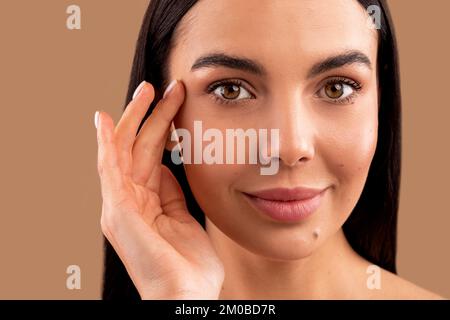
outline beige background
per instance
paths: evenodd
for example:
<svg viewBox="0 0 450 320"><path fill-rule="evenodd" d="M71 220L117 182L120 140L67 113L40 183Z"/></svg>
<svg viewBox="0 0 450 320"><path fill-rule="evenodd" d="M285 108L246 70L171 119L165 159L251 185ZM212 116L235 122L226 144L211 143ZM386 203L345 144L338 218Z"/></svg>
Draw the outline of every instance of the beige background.
<svg viewBox="0 0 450 320"><path fill-rule="evenodd" d="M49 299L99 299L102 270L102 238L99 223L101 200L96 164L97 147L93 117L97 108L108 111L118 121L126 91L134 47L140 23L149 0L121 1L96 0L56 1L47 0L1 1L0 6L0 38L1 43L0 76L2 123L0 127L1 150L0 255L0 299ZM447 197L450 175L448 82L450 71L450 54L448 38L450 1L442 0L416 1L390 0L399 43L404 107L403 134L404 151L399 228L398 267L400 276L450 298L450 231L450 204ZM75 3L81 7L82 29L70 31L66 27L66 6ZM66 269L71 263L81 266L81 290L66 290Z"/></svg>

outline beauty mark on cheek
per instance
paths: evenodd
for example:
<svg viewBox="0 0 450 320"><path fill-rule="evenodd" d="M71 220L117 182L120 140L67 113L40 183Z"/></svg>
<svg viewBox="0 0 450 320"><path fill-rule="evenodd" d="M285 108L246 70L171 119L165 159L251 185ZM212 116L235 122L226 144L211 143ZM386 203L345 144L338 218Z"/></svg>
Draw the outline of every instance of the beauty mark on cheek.
<svg viewBox="0 0 450 320"><path fill-rule="evenodd" d="M317 240L319 236L320 232L318 228L313 231L313 236L315 240Z"/></svg>

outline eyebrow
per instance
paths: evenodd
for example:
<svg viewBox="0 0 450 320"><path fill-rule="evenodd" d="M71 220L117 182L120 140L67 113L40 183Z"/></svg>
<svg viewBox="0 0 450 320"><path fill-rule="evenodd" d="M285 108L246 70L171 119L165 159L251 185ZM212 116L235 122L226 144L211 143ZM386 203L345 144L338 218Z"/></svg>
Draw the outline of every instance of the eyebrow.
<svg viewBox="0 0 450 320"><path fill-rule="evenodd" d="M263 65L255 61L247 58L235 56L228 55L223 53L213 53L202 56L195 61L191 68L191 72L202 68L213 67L225 67L233 69L245 71L259 76L263 76L267 74L267 73Z"/></svg>
<svg viewBox="0 0 450 320"><path fill-rule="evenodd" d="M267 75L267 71L262 64L254 60L248 58L236 56L228 55L224 53L212 53L201 56L197 59L191 67L191 71L195 71L202 68L219 67L224 67L251 73L258 76L263 76ZM309 70L307 74L307 78L311 78L327 71L347 65L358 63L362 64L371 69L371 63L369 58L363 53L357 50L352 50L344 53L329 57L313 65Z"/></svg>
<svg viewBox="0 0 450 320"><path fill-rule="evenodd" d="M353 51L348 51L344 53L333 56L314 64L307 74L307 78L311 78L327 71L337 68L352 64L358 63L363 65L372 70L372 66L369 58L365 54L361 52L356 50L351 50Z"/></svg>

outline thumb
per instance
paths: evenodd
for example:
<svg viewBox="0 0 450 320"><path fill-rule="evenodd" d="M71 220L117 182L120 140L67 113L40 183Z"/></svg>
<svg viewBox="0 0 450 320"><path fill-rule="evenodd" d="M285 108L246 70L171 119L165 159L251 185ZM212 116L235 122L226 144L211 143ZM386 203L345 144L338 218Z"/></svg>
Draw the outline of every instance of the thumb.
<svg viewBox="0 0 450 320"><path fill-rule="evenodd" d="M161 206L163 210L165 215L187 222L191 222L192 219L195 220L188 212L183 192L178 182L175 177L167 166L161 164L161 171L160 194Z"/></svg>

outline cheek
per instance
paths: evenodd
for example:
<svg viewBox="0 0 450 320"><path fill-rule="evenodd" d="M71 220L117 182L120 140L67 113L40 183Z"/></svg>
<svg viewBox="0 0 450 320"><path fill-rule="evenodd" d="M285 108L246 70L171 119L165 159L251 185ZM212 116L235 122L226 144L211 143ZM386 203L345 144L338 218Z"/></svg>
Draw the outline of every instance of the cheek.
<svg viewBox="0 0 450 320"><path fill-rule="evenodd" d="M366 175L372 160L375 150L377 142L377 127L375 123L368 123L364 126L355 126L348 129L344 129L337 135L331 139L332 143L329 147L329 151L327 153L330 165L335 175L338 179L340 183L347 183L353 180L357 177Z"/></svg>
<svg viewBox="0 0 450 320"><path fill-rule="evenodd" d="M334 210L338 210L344 214L349 215L356 204L363 190L374 154L376 149L378 130L378 122L376 112L360 116L352 117L352 123L341 124L336 123L332 131L334 133L325 137L322 141L322 152L327 166L336 183L334 190Z"/></svg>
<svg viewBox="0 0 450 320"><path fill-rule="evenodd" d="M175 127L187 129L191 136L191 164L185 164L186 175L192 190L199 204L209 202L214 203L216 208L221 204L230 199L234 184L250 172L259 170L255 165L241 164L206 164L205 158L211 154L211 149L218 150L219 143L216 144L214 139L208 140L203 136L209 129L213 129L221 135L222 139L222 155L217 157L226 162L227 145L225 131L229 129L243 128L245 130L248 128L253 128L255 120L250 117L243 117L222 107L216 105L211 101L205 101L188 93L184 104L176 116L174 120ZM193 164L196 150L202 154L200 164ZM214 144L217 148L207 148ZM234 144L234 154L236 154L236 144ZM193 125L197 122L196 126Z"/></svg>
<svg viewBox="0 0 450 320"><path fill-rule="evenodd" d="M203 134L209 129L216 129L221 132L223 139L225 136L225 129L236 127L236 122L230 122L228 118L224 117L220 118L206 111L207 107L211 109L211 105L204 105L187 103L177 116L174 121L176 127L187 129L191 136L191 163L184 166L188 182L193 194L199 205L207 216L213 219L233 209L233 187L238 180L250 170L256 170L253 166L238 164L207 164L205 160L208 145L212 145L214 141L203 141ZM195 149L201 152L201 163L194 164ZM221 157L225 163L226 148L225 139L222 142L223 152ZM201 131L198 126L194 128L194 121L201 121ZM196 136L195 131L201 134ZM200 141L195 138L200 136Z"/></svg>
<svg viewBox="0 0 450 320"><path fill-rule="evenodd" d="M241 174L242 166L236 165L203 164L187 164L185 168L186 175L193 193L200 204L208 202L213 203L216 209L218 204L231 198L230 193L232 192L231 187L233 183Z"/></svg>

